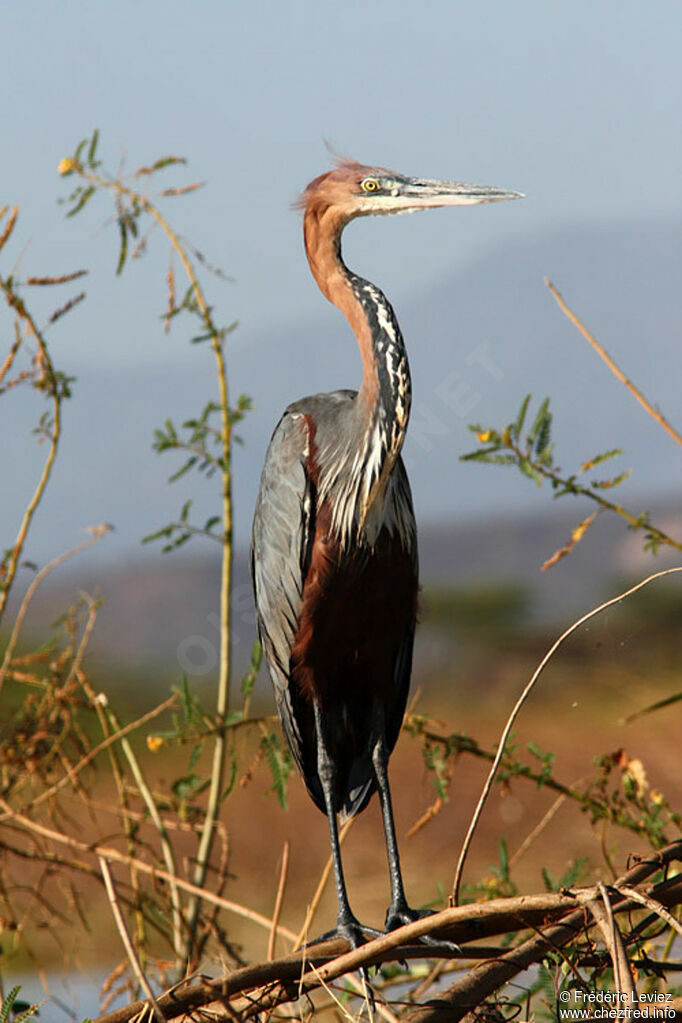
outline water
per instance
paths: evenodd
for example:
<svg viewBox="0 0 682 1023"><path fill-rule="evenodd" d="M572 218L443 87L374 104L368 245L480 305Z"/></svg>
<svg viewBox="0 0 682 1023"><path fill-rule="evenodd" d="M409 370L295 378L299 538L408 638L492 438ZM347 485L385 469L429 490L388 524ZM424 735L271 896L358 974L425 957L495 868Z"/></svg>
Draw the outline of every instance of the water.
<svg viewBox="0 0 682 1023"><path fill-rule="evenodd" d="M100 988L109 971L93 969L76 974L50 973L45 978L50 994L48 995L39 976L34 973L18 974L4 974L3 979L3 988L6 994L15 986L20 985L19 1000L40 1005L39 1015L36 1019L41 1023L70 1023L74 1020L78 1023L87 1018L96 1018L100 1012ZM112 1003L112 1009L126 1002L125 998Z"/></svg>

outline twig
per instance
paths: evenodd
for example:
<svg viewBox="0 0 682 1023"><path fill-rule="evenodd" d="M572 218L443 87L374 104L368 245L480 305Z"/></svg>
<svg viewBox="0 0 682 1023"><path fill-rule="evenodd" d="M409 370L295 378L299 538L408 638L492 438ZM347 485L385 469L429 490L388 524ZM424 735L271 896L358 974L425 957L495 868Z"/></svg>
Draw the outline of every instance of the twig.
<svg viewBox="0 0 682 1023"><path fill-rule="evenodd" d="M40 824L13 810L5 800L0 797L0 805L5 809L4 823L9 826L15 824L28 831L79 851L100 856L110 861L119 863L129 868L133 867L137 870L150 876L170 882L174 880L178 887L191 894L199 896L203 899L269 930L272 926L271 920L257 912L232 901L216 895L207 889L201 890L195 885L178 877L174 878L166 871L157 866L149 864L137 858L120 852L115 848L97 844L87 844L72 837ZM278 925L277 932L293 942L296 937L292 931L282 925Z"/></svg>
<svg viewBox="0 0 682 1023"><path fill-rule="evenodd" d="M459 939L460 934L477 941L487 933L502 933L542 925L544 930L513 950L471 948L472 959L480 954L497 958L477 965L437 999L452 1014L438 1017L454 1021L524 968L542 958L548 950L559 948L584 928L588 903L600 897L597 885L567 893L551 893L494 900L448 909L367 943L359 949L330 960L330 956L348 943L339 938L289 955L277 961L242 968L214 981L203 977L195 983L175 986L172 995L159 996L161 1007L173 1010L173 1017L189 1022L193 1010L212 1008L216 1019L250 1019L258 1012L273 1009L276 1005L302 997L324 980L325 984L361 966L403 959L424 958L424 944L404 944L431 929L448 927L448 933ZM640 883L672 861L682 859L682 839L638 863L619 880L624 886ZM127 1023L142 1006L139 1002L102 1017L98 1023ZM659 901L680 900L679 885L672 889L665 883L651 887L648 894ZM630 911L638 904L616 891L612 892L618 914ZM408 1018L427 1020L430 1009L423 1007Z"/></svg>
<svg viewBox="0 0 682 1023"><path fill-rule="evenodd" d="M557 470L536 460L533 464L533 469L544 478L550 481L554 489L561 487L562 491L582 496L599 505L600 509L612 512L628 523L634 529L645 529L650 536L660 542L677 550L682 550L682 542L673 538L662 530L648 522L640 515L635 515L620 504L609 500L589 487L578 484L573 476L567 479L561 476ZM529 457L515 441L511 440L505 445L520 462Z"/></svg>
<svg viewBox="0 0 682 1023"><path fill-rule="evenodd" d="M267 957L270 962L274 957L278 923L280 917L284 892L286 884L288 868L290 843L288 839L286 839L283 846L282 859L279 882L273 913L272 925L268 942Z"/></svg>
<svg viewBox="0 0 682 1023"><path fill-rule="evenodd" d="M478 1005L529 966L539 961L550 949L563 946L573 939L586 925L585 915L588 899L580 908L571 912L560 921L543 928L542 932L510 950L498 958L482 964L439 994L438 1008L431 1006L420 1007L405 1017L405 1023L434 1023L447 1019L449 1023L456 1023L471 1009ZM619 885L634 885L649 877L666 864L682 857L682 840L678 840L659 852L639 861L618 880ZM628 911L632 903L616 900L616 912ZM591 891L598 891L595 885Z"/></svg>
<svg viewBox="0 0 682 1023"><path fill-rule="evenodd" d="M156 1018L159 1023L166 1023L166 1017L161 1010L145 975L133 945L124 919L117 898L110 869L106 859L100 856L99 861L102 874L116 924L125 950L134 973L151 1004Z"/></svg>
<svg viewBox="0 0 682 1023"><path fill-rule="evenodd" d="M543 816L537 825L530 832L509 860L509 864L510 868L516 864L524 855L550 822L566 800L566 796L562 793L554 802Z"/></svg>
<svg viewBox="0 0 682 1023"><path fill-rule="evenodd" d="M556 651L568 637L587 621L602 611L631 595L656 579L678 572L682 572L682 565L652 574L632 587L596 607L574 622L554 643L545 655L518 699L507 721L498 745L498 750L479 799L462 846L454 878L450 900L450 905L457 905L463 869L473 836L494 781L495 775L502 759L510 732L521 709L543 670Z"/></svg>
<svg viewBox="0 0 682 1023"><path fill-rule="evenodd" d="M82 677L82 663L95 626L99 604L93 597L81 590L81 597L88 605L88 617L75 653L71 661L68 672L61 686L64 690L68 689L72 679ZM108 532L110 526L102 527Z"/></svg>
<svg viewBox="0 0 682 1023"><path fill-rule="evenodd" d="M597 886L599 890L601 901L595 900L588 904L590 911L600 930L612 963L614 984L619 995L626 994L630 1005L634 1005L636 998L636 992L622 936L614 917L613 910L609 896L603 883L599 881Z"/></svg>
<svg viewBox="0 0 682 1023"><path fill-rule="evenodd" d="M622 382L644 409L678 444L682 446L682 436L672 427L661 413L654 409L637 387L627 378L603 347L582 323L575 313L568 307L560 293L546 276L544 281L560 308L572 323L574 324L620 382Z"/></svg>
<svg viewBox="0 0 682 1023"><path fill-rule="evenodd" d="M484 760L491 764L495 761L497 747L492 751L485 749L467 736L450 736L442 735L425 727L418 716L404 719L403 727L408 733L441 745L448 755L468 754ZM603 808L599 801L591 797L588 792L579 791L575 786L568 786L558 781L553 776L547 776L541 771L534 771L529 766L518 763L515 766L515 777L534 783L538 786L577 802L583 808L601 816ZM630 829L636 834L642 834L644 829L640 822L631 820L616 809L612 809L610 820L623 827Z"/></svg>
<svg viewBox="0 0 682 1023"><path fill-rule="evenodd" d="M226 750L225 720L229 709L230 659L230 629L231 617L230 596L232 573L232 533L233 521L231 479L231 455L232 421L229 399L226 366L222 344L224 335L216 326L191 261L181 240L157 207L144 195L124 185L120 178L113 179L93 173L77 160L68 161L70 171L75 171L92 185L103 188L114 194L117 206L124 197L145 210L164 232L178 256L190 284L190 292L209 336L215 359L219 394L222 491L221 495L223 548L220 585L220 640L219 675L216 708L217 724L206 810L194 866L194 882L197 892L189 901L186 912L187 930L184 958L188 967L191 960L203 886L206 879L224 782Z"/></svg>
<svg viewBox="0 0 682 1023"><path fill-rule="evenodd" d="M106 525L91 528L92 534L89 539L62 553L46 564L35 576L31 582L22 600L8 641L0 670L0 690L1 690L14 653L21 629L29 606L37 590L48 574L67 560L97 543L107 534L111 527Z"/></svg>
<svg viewBox="0 0 682 1023"><path fill-rule="evenodd" d="M15 339L10 348L10 350L4 362L0 368L0 383L1 385L5 375L9 372L23 339L18 323L15 322Z"/></svg>
<svg viewBox="0 0 682 1023"><path fill-rule="evenodd" d="M340 1018L344 1018L350 1023L354 1023L354 1019L332 989L325 981L314 964L311 964L310 969L313 974L319 981L319 985L327 994L330 1000L331 1004L335 1005L338 1011L337 1016ZM364 997L365 1004L368 1006L370 1023L372 1023L372 1017L369 999L368 1000L367 984L363 975L361 987L361 992Z"/></svg>
<svg viewBox="0 0 682 1023"><path fill-rule="evenodd" d="M625 896L634 900L647 908L664 920L669 927L682 937L682 925L667 909L654 899L642 893L630 886L615 884L614 887Z"/></svg>
<svg viewBox="0 0 682 1023"><path fill-rule="evenodd" d="M118 732L122 748L152 821L158 832L163 857L170 879L169 883L173 928L173 947L176 957L176 967L181 970L183 963L183 917L180 896L176 881L177 873L174 850L164 823L153 795L146 781L138 760L127 738L121 736L121 726L113 710L107 705L104 710L111 724ZM175 693L172 698L166 701L167 706L174 702Z"/></svg>
<svg viewBox="0 0 682 1023"><path fill-rule="evenodd" d="M41 377L40 383L52 400L52 420L50 434L50 446L37 484L24 512L15 541L8 559L4 578L0 587L0 619L2 618L33 517L47 487L57 452L61 435L61 407L62 399L57 378L47 346L38 328L23 302L16 294L10 282L0 276L0 286L9 305L26 324L27 329L34 338L39 349ZM0 673L0 689L4 678Z"/></svg>
<svg viewBox="0 0 682 1023"><path fill-rule="evenodd" d="M173 695L153 709L134 721L112 733L91 749L72 767L68 773L30 802L31 811L53 796L70 782L73 782L79 773L102 752L126 736L144 725L177 703L178 696L175 692ZM0 815L0 822L4 819L6 815Z"/></svg>

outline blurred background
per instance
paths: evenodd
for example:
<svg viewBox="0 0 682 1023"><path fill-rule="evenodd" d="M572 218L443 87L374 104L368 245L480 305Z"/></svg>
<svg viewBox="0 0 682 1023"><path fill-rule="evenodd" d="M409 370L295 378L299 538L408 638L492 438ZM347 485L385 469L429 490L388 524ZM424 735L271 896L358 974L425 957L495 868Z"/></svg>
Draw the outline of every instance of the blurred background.
<svg viewBox="0 0 682 1023"><path fill-rule="evenodd" d="M413 415L405 451L421 534L424 618L415 674L432 707L466 718L466 692L483 692L491 743L505 708L554 629L614 592L620 581L676 562L642 553L640 539L603 515L571 556L543 575L539 568L590 509L568 498L558 504L517 472L458 461L477 444L467 424L501 427L514 418L524 394L552 398L558 463L568 472L601 450L624 447L614 471L634 470L617 499L680 536L681 452L632 399L560 313L542 280L547 275L626 372L679 428L682 347L680 343L682 135L679 130L682 9L668 0L543 3L364 2L268 4L211 0L102 4L16 4L4 12L1 204L18 204L21 218L3 262L19 275L64 273L87 266L87 300L48 333L57 367L76 378L52 483L29 538L25 555L38 565L81 540L86 526L111 522L116 532L48 584L28 626L39 633L80 585L105 597L91 649L103 678L114 670L129 698L144 702L186 672L209 694L216 678L217 553L196 541L174 556L140 544L141 537L166 523L191 494L199 519L217 508L217 487L186 479L167 487L176 463L152 454L152 433L169 414L177 421L199 412L214 389L210 350L190 345L182 328L163 334L169 252L163 238L152 235L145 256L116 279L117 231L102 200L70 222L56 201L70 190L56 168L95 127L101 132L100 155L108 169L136 168L168 153L188 157L189 168L169 172L162 185L205 180L206 187L187 197L167 200L164 209L180 233L228 276L203 278L218 323L240 322L226 346L231 395L248 394L255 407L238 429L244 442L235 452L237 665L244 664L254 633L246 560L252 510L265 447L284 406L307 393L359 385L360 360L344 319L321 297L307 267L294 200L308 181L331 165L325 141L343 155L410 174L488 184L525 192L520 202L355 223L343 237L346 263L381 286L394 305L408 345L413 377ZM602 692L609 724L676 681L680 587L670 589L671 619L643 604L579 637L570 678L580 686L578 665L590 662L589 684L609 676ZM1 543L11 545L43 454L31 433L43 408L18 388L0 401L2 451ZM32 306L47 319L55 296L35 293ZM575 703L576 689L562 691L566 709ZM652 649L663 674L652 680ZM596 721L593 705L580 727Z"/></svg>
<svg viewBox="0 0 682 1023"><path fill-rule="evenodd" d="M64 442L49 491L25 553L37 564L80 541L87 526L109 521L116 529L80 569L132 572L123 585L145 601L152 634L137 643L156 655L154 635L171 614L155 600L175 594L203 633L213 597L199 606L194 579L215 569L214 552L196 544L181 569L139 540L169 520L191 493L198 517L214 513L217 490L188 481L165 486L176 465L151 453L152 432L170 414L176 421L199 412L214 388L210 350L188 344L186 331L162 333L168 246L152 235L144 260L115 278L117 231L102 200L70 222L56 201L71 189L56 167L94 127L101 131L100 155L109 169L138 167L168 153L188 157L189 168L169 174L162 185L206 180L205 189L164 204L179 231L230 278L205 281L218 323L240 322L227 345L231 393L249 395L255 406L239 429L245 443L235 453L236 548L245 553L260 469L271 430L288 402L311 392L358 385L361 362L345 321L319 294L303 256L300 217L290 206L307 181L331 165L324 141L353 158L410 173L498 185L527 193L521 202L354 223L343 238L346 262L384 288L395 307L408 344L414 381L413 416L405 450L421 532L424 581L453 584L502 575L539 588L538 608L561 612L596 595L594 573L638 571L638 543L598 521L593 542L540 581L539 565L586 511L559 505L567 516L545 537L551 502L516 471L459 463L459 455L477 445L466 425L502 426L513 418L525 393L552 398L558 463L568 470L606 448L625 448L613 471L634 470L619 496L637 512L656 506L674 517L681 476L679 452L614 379L558 310L542 279L547 274L641 390L675 419L682 368L679 328L682 138L679 127L679 59L682 13L671 4L578 3L560 8L538 2L471 4L427 2L417 12L406 3L257 5L248 3L134 4L123 1L114 7L75 2L22 6L6 12L8 46L4 66L2 201L20 205L20 225L2 259L16 262L16 274L62 273L86 266L87 301L50 331L57 366L77 380L65 413ZM2 536L9 545L43 455L29 434L42 410L18 391L4 396L0 410L3 450ZM31 300L48 315L57 299L37 289ZM179 571L185 587L153 580ZM237 596L248 611L248 588Z"/></svg>

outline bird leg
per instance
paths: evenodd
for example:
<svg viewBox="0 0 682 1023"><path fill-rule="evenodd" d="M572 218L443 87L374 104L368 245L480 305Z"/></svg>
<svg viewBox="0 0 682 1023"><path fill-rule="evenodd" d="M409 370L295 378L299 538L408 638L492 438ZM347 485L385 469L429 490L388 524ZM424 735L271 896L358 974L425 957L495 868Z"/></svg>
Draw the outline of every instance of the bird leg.
<svg viewBox="0 0 682 1023"><path fill-rule="evenodd" d="M338 907L336 928L320 936L316 941L327 940L336 937L345 937L352 949L356 949L366 942L365 932L374 937L379 936L382 932L363 926L357 919L350 908L344 876L338 833L336 800L334 794L335 766L328 750L320 705L315 699L314 705L317 751L317 769L324 796L329 828Z"/></svg>
<svg viewBox="0 0 682 1023"><path fill-rule="evenodd" d="M433 914L431 910L417 910L410 907L405 896L398 849L387 770L388 758L385 735L384 710L378 705L374 710L376 730L372 753L372 761L380 799L388 861L391 892L391 901L386 913L385 928L387 932ZM453 943L436 939L424 934L419 940L422 944L444 947L449 946L451 951L460 952L459 946Z"/></svg>
<svg viewBox="0 0 682 1023"><path fill-rule="evenodd" d="M376 737L372 750L372 761L380 798L388 861L391 892L391 901L386 914L385 925L387 932L420 917L420 913L411 909L408 905L405 894L394 822L390 790L387 773L388 754L386 749L384 715L383 708L377 707L374 714L376 721Z"/></svg>

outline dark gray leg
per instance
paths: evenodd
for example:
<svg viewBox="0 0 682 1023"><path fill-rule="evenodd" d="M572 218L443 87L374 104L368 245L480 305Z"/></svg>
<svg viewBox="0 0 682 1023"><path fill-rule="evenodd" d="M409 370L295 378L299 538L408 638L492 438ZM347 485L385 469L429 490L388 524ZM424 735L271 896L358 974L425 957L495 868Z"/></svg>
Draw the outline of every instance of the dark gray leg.
<svg viewBox="0 0 682 1023"><path fill-rule="evenodd" d="M420 916L407 905L403 883L392 808L392 804L387 772L388 755L386 747L383 709L379 708L375 712L376 726L376 737L372 752L372 761L380 798L388 861L391 893L391 901L386 914L385 926L387 930L392 930Z"/></svg>
<svg viewBox="0 0 682 1023"><path fill-rule="evenodd" d="M315 701L314 706L317 747L317 768L324 795L326 811L328 819L338 907L336 931L324 933L319 940L342 936L348 940L351 948L357 948L365 942L364 932L368 932L373 936L378 936L380 932L362 926L353 913L350 907L344 876L338 835L337 816L334 794L335 766L329 754L325 737L325 730L319 705Z"/></svg>
<svg viewBox="0 0 682 1023"><path fill-rule="evenodd" d="M415 910L408 905L405 894L402 876L392 808L392 804L387 771L388 757L385 735L384 713L382 707L374 707L375 739L372 751L372 761L380 798L388 861L391 892L391 901L386 913L385 926L386 931L394 930L406 924L431 915L431 910ZM460 951L458 946L450 942L437 940L425 935L419 939L421 943L429 945L449 946L451 950Z"/></svg>

